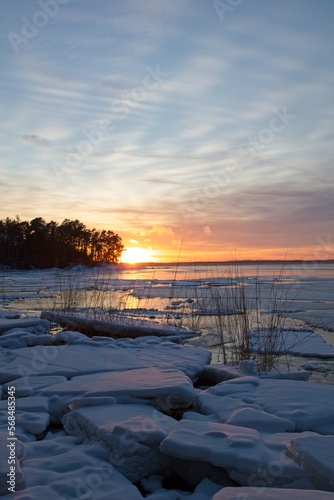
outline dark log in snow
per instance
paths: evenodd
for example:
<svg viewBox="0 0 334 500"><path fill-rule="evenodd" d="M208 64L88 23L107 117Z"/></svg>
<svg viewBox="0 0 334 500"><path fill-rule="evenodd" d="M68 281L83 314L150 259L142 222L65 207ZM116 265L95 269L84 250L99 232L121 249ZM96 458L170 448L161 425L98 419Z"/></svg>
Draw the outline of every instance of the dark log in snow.
<svg viewBox="0 0 334 500"><path fill-rule="evenodd" d="M174 327L169 325L165 325L152 321L122 317L116 317L110 320L103 321L94 319L91 319L81 316L70 315L59 312L51 311L45 311L41 313L41 317L59 325L67 330L78 331L85 334L90 337L95 336L107 336L117 339L126 337L129 338L134 338L142 336L152 336L167 337L171 340L193 337L196 332Z"/></svg>

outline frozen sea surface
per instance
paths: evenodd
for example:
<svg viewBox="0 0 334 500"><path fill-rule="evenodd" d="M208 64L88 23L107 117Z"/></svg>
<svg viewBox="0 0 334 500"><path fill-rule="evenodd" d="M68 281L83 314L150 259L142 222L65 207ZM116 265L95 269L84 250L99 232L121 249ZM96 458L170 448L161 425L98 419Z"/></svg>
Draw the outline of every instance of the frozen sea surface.
<svg viewBox="0 0 334 500"><path fill-rule="evenodd" d="M226 268L192 270L189 266L176 270L171 267L113 271L103 270L92 276L92 270L2 272L0 287L1 312L0 357L0 495L9 498L59 499L68 500L73 498L174 500L267 499L333 499L334 385L322 382L333 382L332 337L334 268L320 267L311 277L304 269L288 269L282 286L293 300L293 307L286 307L289 323L284 331L289 352L294 350L289 369L281 367L260 378L249 363L239 367L217 364L217 312L211 300L232 286ZM110 317L144 318L177 326L199 327L202 335L178 345L167 339L151 336L134 339L89 338L79 332L67 331L50 334L48 323L36 317L42 309L52 309L52 304L75 313L93 315L99 321L108 309ZM260 280L264 318L270 313L270 293L278 268L262 268L262 274L249 267L245 277L249 297ZM15 394L15 495L8 490L9 457L8 438L8 403ZM253 342L259 342L259 329L254 325ZM317 376L318 383L306 381L309 374ZM237 313L227 306L225 315Z"/></svg>
<svg viewBox="0 0 334 500"><path fill-rule="evenodd" d="M204 389L195 385L210 369L211 353L199 346L184 346L153 336L134 339L89 338L78 332L63 332L62 341L52 345L31 343L31 338L53 337L42 320L18 328L15 314L7 320L8 329L0 337L6 338L12 332L12 345L0 346L0 377L2 398L0 402L0 496L12 498L61 499L84 498L105 499L194 500L256 498L260 488L266 498L334 498L333 472L334 406L334 385L296 380L297 372L284 371L285 379L254 376L250 361L238 367L212 367L212 387ZM9 436L8 419L10 403L15 397L15 436ZM11 463L15 471L12 489L7 481ZM20 336L29 346L20 347Z"/></svg>

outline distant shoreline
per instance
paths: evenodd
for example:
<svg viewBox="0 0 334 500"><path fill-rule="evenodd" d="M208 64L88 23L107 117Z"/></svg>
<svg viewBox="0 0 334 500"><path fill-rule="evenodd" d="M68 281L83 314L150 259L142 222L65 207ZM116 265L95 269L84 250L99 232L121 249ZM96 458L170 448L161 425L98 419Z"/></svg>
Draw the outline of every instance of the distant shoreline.
<svg viewBox="0 0 334 500"><path fill-rule="evenodd" d="M269 265L278 264L282 265L297 264L334 264L334 259L322 260L317 260L298 259L294 260L243 260L211 261L189 261L181 262L174 261L166 262L146 262L133 264L121 263L117 265L125 266L131 268L143 267L148 266L153 266L157 267L162 266L183 266L206 265L216 265L214 266L223 265Z"/></svg>

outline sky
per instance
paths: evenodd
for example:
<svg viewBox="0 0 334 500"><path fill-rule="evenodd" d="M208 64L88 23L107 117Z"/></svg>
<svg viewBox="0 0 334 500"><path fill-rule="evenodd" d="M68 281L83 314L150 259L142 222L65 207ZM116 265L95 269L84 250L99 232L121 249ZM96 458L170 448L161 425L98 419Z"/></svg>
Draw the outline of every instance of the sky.
<svg viewBox="0 0 334 500"><path fill-rule="evenodd" d="M111 229L120 235L134 260L169 261L225 260L236 254L239 259L325 259L334 257L334 143L333 139L334 105L334 0L121 0L12 0L1 4L0 31L1 35L0 130L0 219L18 216L24 221L39 217L61 223L65 218L78 219L90 228Z"/></svg>

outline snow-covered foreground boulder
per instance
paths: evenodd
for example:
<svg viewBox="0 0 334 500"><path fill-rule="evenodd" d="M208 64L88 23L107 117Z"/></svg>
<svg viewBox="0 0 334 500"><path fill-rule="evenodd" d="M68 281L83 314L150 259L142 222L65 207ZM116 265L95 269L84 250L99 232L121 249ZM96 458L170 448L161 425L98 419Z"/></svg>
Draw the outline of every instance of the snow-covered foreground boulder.
<svg viewBox="0 0 334 500"><path fill-rule="evenodd" d="M334 386L297 380L278 380L249 375L244 366L232 374L235 378L221 382L205 390L192 385L209 374L210 353L199 347L179 345L157 337L113 340L105 337L89 338L77 332L65 332L53 337L53 345L33 345L26 334L42 337L23 328L15 330L12 344L0 347L0 442L1 446L0 495L17 499L111 499L186 500L273 499L321 499L334 498L333 472L334 402ZM8 491L8 412L7 397L15 392L16 413L15 496ZM212 377L213 385L219 377L217 366Z"/></svg>

